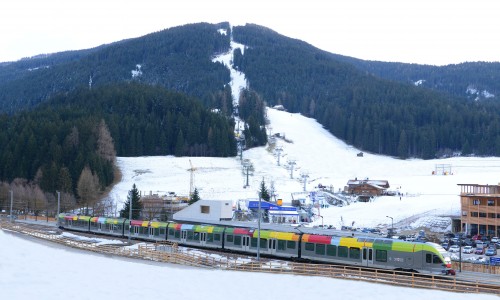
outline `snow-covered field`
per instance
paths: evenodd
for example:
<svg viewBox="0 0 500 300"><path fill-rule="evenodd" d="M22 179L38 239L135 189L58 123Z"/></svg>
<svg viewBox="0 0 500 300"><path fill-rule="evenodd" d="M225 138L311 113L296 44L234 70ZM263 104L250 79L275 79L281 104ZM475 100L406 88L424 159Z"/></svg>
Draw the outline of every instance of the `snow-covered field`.
<svg viewBox="0 0 500 300"><path fill-rule="evenodd" d="M235 202L240 199L257 198L260 182L264 180L269 190L272 181L279 197L289 203L292 199L292 193L303 191L304 185L300 175L309 175L305 190L312 191L320 184L328 187L333 186L333 190L343 189L349 179L368 179L388 180L392 190L402 192L404 197L380 197L369 203L357 203L343 207L330 207L319 211L324 220L316 219L314 224L326 224L340 227L342 218L344 225L350 225L355 221L355 227L371 227L379 225L391 226L391 216L395 225L416 228L423 226L433 227L440 230L451 222L449 216L459 216L460 204L459 196L461 188L456 184L499 184L500 158L455 157L446 159L424 160L416 159L404 160L366 153L361 158L356 155L360 150L347 145L334 137L314 120L302 116L268 108L269 129L273 134L278 133L286 139L276 138L276 145L283 148L278 166L277 157L270 147L261 147L243 152L243 159L250 160L254 168L253 174L249 176L249 186L245 188L246 180L240 158L176 157L156 157L118 158L118 163L123 174L123 179L112 191L110 195L117 203L120 208L133 184L144 193L157 193L161 195L170 191L180 195L188 195L190 186L190 159L195 169L194 176L194 184L198 189L202 199L231 200ZM438 164L450 164L453 175L431 175ZM285 167L290 159L296 162L292 180L290 170Z"/></svg>

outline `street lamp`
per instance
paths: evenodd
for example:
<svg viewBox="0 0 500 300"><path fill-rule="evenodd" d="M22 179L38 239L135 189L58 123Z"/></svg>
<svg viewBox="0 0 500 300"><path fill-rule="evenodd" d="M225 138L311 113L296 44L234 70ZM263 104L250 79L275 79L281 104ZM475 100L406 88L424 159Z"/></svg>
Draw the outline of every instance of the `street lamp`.
<svg viewBox="0 0 500 300"><path fill-rule="evenodd" d="M58 196L57 214L56 217L56 226L60 225L59 224L59 220L60 208L60 193L61 192L57 191L56 192Z"/></svg>
<svg viewBox="0 0 500 300"><path fill-rule="evenodd" d="M394 233L393 218L394 217L386 216L386 217L391 219L391 237Z"/></svg>

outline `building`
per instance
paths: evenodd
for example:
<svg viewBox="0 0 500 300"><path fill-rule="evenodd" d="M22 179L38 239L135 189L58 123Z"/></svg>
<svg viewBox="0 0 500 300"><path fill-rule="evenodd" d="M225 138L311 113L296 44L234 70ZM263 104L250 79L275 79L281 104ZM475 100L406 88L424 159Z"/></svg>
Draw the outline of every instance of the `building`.
<svg viewBox="0 0 500 300"><path fill-rule="evenodd" d="M500 236L500 185L489 185L467 184L458 184L461 188L460 196L461 202L461 225L462 231L468 234L473 235L479 234L489 236Z"/></svg>
<svg viewBox="0 0 500 300"><path fill-rule="evenodd" d="M232 201L226 200L200 200L173 214L173 220L176 221L195 222L202 223L206 222L212 224L217 224L221 221L231 221L233 217L233 210Z"/></svg>
<svg viewBox="0 0 500 300"><path fill-rule="evenodd" d="M178 212L188 206L188 197L183 197L177 196L171 192L170 194L161 196L157 194L150 193L149 195L141 196L140 201L142 205L141 218L145 220L171 220L174 213Z"/></svg>
<svg viewBox="0 0 500 300"><path fill-rule="evenodd" d="M386 191L390 186L387 180L370 180L366 179L364 180L360 180L354 179L356 180L349 180L346 187L345 191L349 194L357 195L361 198L369 198L375 196L379 196L384 195Z"/></svg>

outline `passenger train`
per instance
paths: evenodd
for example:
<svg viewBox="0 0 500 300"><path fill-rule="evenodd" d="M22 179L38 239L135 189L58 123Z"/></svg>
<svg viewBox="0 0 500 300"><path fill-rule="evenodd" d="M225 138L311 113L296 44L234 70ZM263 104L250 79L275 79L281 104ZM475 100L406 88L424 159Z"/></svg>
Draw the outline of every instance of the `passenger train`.
<svg viewBox="0 0 500 300"><path fill-rule="evenodd" d="M416 272L425 274L446 275L455 273L451 266L451 261L449 253L436 243L411 242L367 235L363 236L344 236L324 230L319 231L303 228L297 228L285 226L276 226L269 229L260 229L260 238L259 253L264 256L319 262L369 267L390 270L398 270ZM258 250L257 240L259 235L254 223L201 224L131 220L123 218L111 218L66 214L58 215L58 223L60 228L64 229L122 237L128 237L150 241L168 241L175 242L181 245L238 252L249 254L256 254Z"/></svg>

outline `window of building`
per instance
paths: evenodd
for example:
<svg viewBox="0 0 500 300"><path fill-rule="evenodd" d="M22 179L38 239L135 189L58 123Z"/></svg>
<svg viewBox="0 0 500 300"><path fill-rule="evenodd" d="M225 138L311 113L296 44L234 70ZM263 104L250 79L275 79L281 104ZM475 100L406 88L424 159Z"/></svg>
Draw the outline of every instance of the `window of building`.
<svg viewBox="0 0 500 300"><path fill-rule="evenodd" d="M471 217L478 217L478 212L471 212Z"/></svg>
<svg viewBox="0 0 500 300"><path fill-rule="evenodd" d="M480 205L480 200L478 199L474 199L473 201L473 205Z"/></svg>
<svg viewBox="0 0 500 300"><path fill-rule="evenodd" d="M202 214L209 214L210 212L210 206L207 206L201 205L200 208Z"/></svg>
<svg viewBox="0 0 500 300"><path fill-rule="evenodd" d="M487 205L490 206L495 206L495 200L491 199L490 199L488 200L487 201Z"/></svg>
<svg viewBox="0 0 500 300"><path fill-rule="evenodd" d="M486 218L487 214L483 212L480 212L479 215L480 218Z"/></svg>

